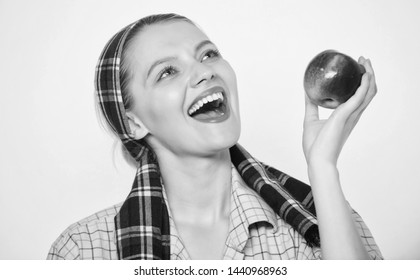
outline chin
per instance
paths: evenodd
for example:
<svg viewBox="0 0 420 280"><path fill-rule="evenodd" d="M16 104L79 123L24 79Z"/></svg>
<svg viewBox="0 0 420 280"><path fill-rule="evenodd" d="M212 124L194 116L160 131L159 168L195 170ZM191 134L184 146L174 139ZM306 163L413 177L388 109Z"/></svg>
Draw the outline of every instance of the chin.
<svg viewBox="0 0 420 280"><path fill-rule="evenodd" d="M191 144L190 147L194 147L195 152L199 155L206 156L210 156L229 149L237 143L240 137L240 126L226 126L222 128L207 130L206 132L200 135L198 140L195 144Z"/></svg>
<svg viewBox="0 0 420 280"><path fill-rule="evenodd" d="M234 128L232 128L223 132L219 134L215 137L210 138L213 140L209 141L207 138L207 141L210 146L214 147L214 150L217 151L225 150L230 148L236 144L237 144L240 137L240 126Z"/></svg>

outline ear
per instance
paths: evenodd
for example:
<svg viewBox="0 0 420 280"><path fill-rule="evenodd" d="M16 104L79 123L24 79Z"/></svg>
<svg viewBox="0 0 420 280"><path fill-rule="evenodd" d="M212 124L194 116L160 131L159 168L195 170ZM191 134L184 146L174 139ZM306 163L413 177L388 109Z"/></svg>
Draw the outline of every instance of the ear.
<svg viewBox="0 0 420 280"><path fill-rule="evenodd" d="M144 138L148 133L149 135L149 130L148 130L137 116L131 112L127 112L126 114L128 118L128 122L132 133L132 137L136 139L137 140Z"/></svg>

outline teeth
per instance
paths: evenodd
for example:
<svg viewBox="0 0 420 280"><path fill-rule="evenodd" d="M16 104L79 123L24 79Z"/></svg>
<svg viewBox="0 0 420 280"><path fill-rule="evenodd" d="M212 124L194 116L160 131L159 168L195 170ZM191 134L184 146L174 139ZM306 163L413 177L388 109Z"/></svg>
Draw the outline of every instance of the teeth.
<svg viewBox="0 0 420 280"><path fill-rule="evenodd" d="M209 102L216 101L214 100L220 99L222 102L224 99L223 95L221 92L217 92L202 98L203 99L198 100L195 104L193 104L190 108L188 112L190 116L191 115L199 109L205 104Z"/></svg>

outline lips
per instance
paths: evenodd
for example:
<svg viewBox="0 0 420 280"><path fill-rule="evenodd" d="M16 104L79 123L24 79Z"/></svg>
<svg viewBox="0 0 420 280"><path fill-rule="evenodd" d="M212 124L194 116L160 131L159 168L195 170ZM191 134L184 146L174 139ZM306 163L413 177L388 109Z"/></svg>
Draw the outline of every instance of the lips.
<svg viewBox="0 0 420 280"><path fill-rule="evenodd" d="M213 87L207 90L193 101L188 110L188 115L196 120L203 122L208 122L212 123L219 122L226 120L229 116L230 112L225 92L222 87Z"/></svg>

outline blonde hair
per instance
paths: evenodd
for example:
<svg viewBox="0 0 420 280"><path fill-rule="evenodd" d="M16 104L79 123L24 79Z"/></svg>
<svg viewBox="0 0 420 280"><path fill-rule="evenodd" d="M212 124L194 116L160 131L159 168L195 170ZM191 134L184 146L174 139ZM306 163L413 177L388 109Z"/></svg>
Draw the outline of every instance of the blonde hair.
<svg viewBox="0 0 420 280"><path fill-rule="evenodd" d="M151 15L140 19L130 31L122 47L122 52L120 66L120 77L121 93L125 110L129 112L133 105L133 94L130 90L130 86L129 86L133 76L130 57L130 49L132 48L134 40L143 29L147 26L162 23L166 23L176 21L184 21L192 24L196 26L191 20L183 16L172 13L167 14L161 14ZM99 106L99 100L95 99L95 109L99 125L109 134L114 138L114 142L112 150L112 157L115 168L116 152L119 150L125 160L130 166L137 167L138 164L120 140L118 136L110 126L106 120L100 107ZM120 149L116 149L118 145Z"/></svg>

